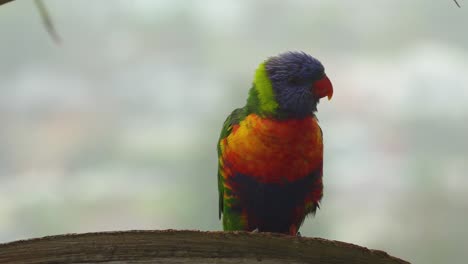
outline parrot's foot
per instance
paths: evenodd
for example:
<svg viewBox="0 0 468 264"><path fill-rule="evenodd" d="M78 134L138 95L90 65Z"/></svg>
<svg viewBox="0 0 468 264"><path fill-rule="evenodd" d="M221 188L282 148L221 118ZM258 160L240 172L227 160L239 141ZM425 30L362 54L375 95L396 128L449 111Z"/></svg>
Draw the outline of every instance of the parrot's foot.
<svg viewBox="0 0 468 264"><path fill-rule="evenodd" d="M302 237L301 233L298 231L296 234L297 237Z"/></svg>
<svg viewBox="0 0 468 264"><path fill-rule="evenodd" d="M251 231L253 233L259 233L259 229L257 228Z"/></svg>

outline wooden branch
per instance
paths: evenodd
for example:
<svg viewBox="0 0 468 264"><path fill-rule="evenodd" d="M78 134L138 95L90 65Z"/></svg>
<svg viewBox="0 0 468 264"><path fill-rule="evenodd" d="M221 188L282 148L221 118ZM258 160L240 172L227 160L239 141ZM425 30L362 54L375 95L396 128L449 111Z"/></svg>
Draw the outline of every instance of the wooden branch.
<svg viewBox="0 0 468 264"><path fill-rule="evenodd" d="M333 263L371 263L375 264L384 263L409 263L400 259L393 257L382 251L369 249L351 244L317 238L294 237L279 234L263 233L179 231L168 230L166 231L136 231L72 234L46 237L0 244L0 263L150 263L259 263L314 263L328 264Z"/></svg>

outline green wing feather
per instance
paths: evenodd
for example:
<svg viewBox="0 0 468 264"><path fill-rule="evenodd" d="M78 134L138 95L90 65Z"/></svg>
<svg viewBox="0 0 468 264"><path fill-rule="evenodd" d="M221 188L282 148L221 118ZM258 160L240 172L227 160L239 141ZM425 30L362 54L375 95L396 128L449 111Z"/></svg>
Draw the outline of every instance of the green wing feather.
<svg viewBox="0 0 468 264"><path fill-rule="evenodd" d="M232 127L237 124L245 118L246 114L245 107L236 109L228 116L223 125L217 147L218 159L222 156L220 144L221 140L229 136L232 131ZM223 212L224 187L223 178L220 173L221 167L218 161L218 176L217 174L218 180L219 202L219 217L221 220L221 215Z"/></svg>

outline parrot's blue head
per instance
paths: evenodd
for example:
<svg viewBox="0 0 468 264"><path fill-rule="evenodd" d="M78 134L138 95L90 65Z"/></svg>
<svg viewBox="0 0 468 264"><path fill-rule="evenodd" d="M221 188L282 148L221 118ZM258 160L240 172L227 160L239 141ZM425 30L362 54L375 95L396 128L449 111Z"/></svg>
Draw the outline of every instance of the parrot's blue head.
<svg viewBox="0 0 468 264"><path fill-rule="evenodd" d="M279 112L291 117L303 117L313 114L317 109L317 104L320 98L327 96L330 100L333 93L332 84L326 75L323 66L320 61L309 55L303 52L286 52L270 58L265 62L265 69L271 84L275 101L277 102Z"/></svg>

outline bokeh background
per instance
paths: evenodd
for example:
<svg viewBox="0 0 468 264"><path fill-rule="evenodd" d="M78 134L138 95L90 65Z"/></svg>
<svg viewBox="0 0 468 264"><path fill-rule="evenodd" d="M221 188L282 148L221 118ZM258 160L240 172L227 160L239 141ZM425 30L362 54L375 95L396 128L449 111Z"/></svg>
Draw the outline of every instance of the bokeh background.
<svg viewBox="0 0 468 264"><path fill-rule="evenodd" d="M321 59L335 88L334 99L319 105L319 117L325 138L325 194L321 209L314 218L306 219L301 234L345 241L383 250L415 263L464 263L468 257L468 139L468 2L459 10L451 0L425 1L421 0L299 1L269 1L229 0L224 1L142 0L69 1L47 0L46 4L63 41L60 46L55 45L45 30L32 1L17 1L0 7L0 242L62 233L136 229L186 229L219 230L216 172L217 166L216 143L222 123L231 110L244 104L256 65L267 57L288 50L303 50Z"/></svg>

